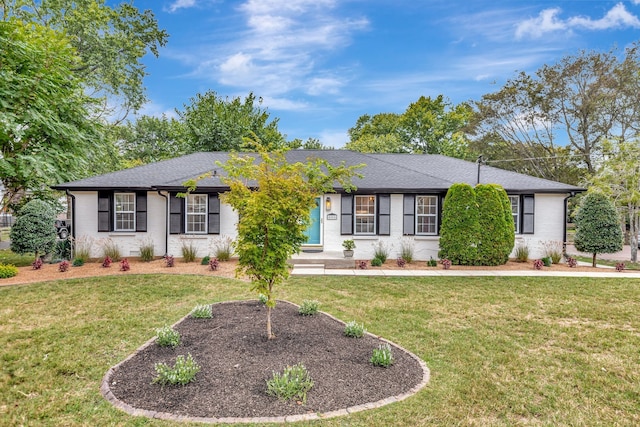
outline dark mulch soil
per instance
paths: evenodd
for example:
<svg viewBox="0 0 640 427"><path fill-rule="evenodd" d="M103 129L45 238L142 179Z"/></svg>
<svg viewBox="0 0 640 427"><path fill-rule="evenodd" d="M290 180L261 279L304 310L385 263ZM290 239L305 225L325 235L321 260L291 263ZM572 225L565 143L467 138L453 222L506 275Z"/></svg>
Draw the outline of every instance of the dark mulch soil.
<svg viewBox="0 0 640 427"><path fill-rule="evenodd" d="M424 372L417 360L399 349L392 346L395 363L389 368L375 367L369 362L373 351L382 341L367 335L362 338L351 338L344 336L344 324L322 314L302 316L297 313L297 306L281 301L272 312L273 330L277 337L273 340L266 340L266 307L256 301L242 301L213 305L213 319L194 319L188 316L175 327L181 334L181 344L174 349L160 347L154 343L120 365L115 371L110 382L110 390L120 400L136 408L196 417L268 417L331 411L375 401L405 393L421 382ZM266 380L271 378L273 371L281 372L286 366L303 363L314 382L305 406L293 401L283 402L266 394ZM154 364L162 361L173 366L176 356L190 353L201 367L195 381L185 386L162 386L151 383L156 375Z"/></svg>

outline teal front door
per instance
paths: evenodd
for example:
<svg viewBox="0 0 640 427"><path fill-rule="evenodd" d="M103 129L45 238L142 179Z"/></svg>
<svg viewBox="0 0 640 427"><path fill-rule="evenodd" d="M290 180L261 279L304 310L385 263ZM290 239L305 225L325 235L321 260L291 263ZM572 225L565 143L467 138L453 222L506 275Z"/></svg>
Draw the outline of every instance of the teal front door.
<svg viewBox="0 0 640 427"><path fill-rule="evenodd" d="M321 244L321 198L316 198L315 207L311 211L310 220L310 224L305 233L307 240L306 244L313 245L317 245Z"/></svg>

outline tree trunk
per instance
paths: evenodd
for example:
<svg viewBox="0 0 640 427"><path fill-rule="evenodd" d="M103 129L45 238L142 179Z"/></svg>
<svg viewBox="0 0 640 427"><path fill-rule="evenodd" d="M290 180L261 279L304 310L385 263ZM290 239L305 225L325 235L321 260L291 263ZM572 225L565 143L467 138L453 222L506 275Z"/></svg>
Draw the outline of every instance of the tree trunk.
<svg viewBox="0 0 640 427"><path fill-rule="evenodd" d="M598 254L594 253L593 254L592 263L592 267L596 267L596 255Z"/></svg>
<svg viewBox="0 0 640 427"><path fill-rule="evenodd" d="M272 334L271 321L271 312L272 308L269 306L267 306L267 336L270 341L272 339L276 337Z"/></svg>

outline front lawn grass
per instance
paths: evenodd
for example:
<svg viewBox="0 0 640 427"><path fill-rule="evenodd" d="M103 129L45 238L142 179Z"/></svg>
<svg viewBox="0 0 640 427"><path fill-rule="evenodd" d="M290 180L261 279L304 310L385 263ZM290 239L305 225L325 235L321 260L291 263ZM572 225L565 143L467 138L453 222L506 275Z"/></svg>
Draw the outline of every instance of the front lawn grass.
<svg viewBox="0 0 640 427"><path fill-rule="evenodd" d="M392 425L397 426L436 425L640 425L640 279L446 277L411 278L325 277L319 282L317 277L294 277L279 289L278 297L300 304L305 298L321 301L322 309L342 319L362 322L369 332L388 338L424 359L431 370L431 380L426 388L407 400L375 410L328 420L297 425L348 426ZM0 425L185 425L130 416L113 408L99 393L100 382L108 368L124 359L154 334L156 328L173 323L190 312L195 305L233 299L255 298L246 282L198 276L132 275L71 280L0 288L0 397ZM275 334L286 325L273 324Z"/></svg>

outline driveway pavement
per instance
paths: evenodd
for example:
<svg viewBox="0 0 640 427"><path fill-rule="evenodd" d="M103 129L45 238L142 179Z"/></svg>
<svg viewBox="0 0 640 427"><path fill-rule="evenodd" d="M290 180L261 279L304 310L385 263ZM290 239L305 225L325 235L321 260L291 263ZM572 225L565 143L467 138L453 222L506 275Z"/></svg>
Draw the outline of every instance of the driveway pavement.
<svg viewBox="0 0 640 427"><path fill-rule="evenodd" d="M598 254L597 259L609 260L618 261L630 261L631 257L631 249L629 245L625 245L622 251L614 253L606 254ZM567 253L571 255L574 254L578 254L582 256L591 257L592 254L580 252L576 250L575 246L571 245L567 245Z"/></svg>

